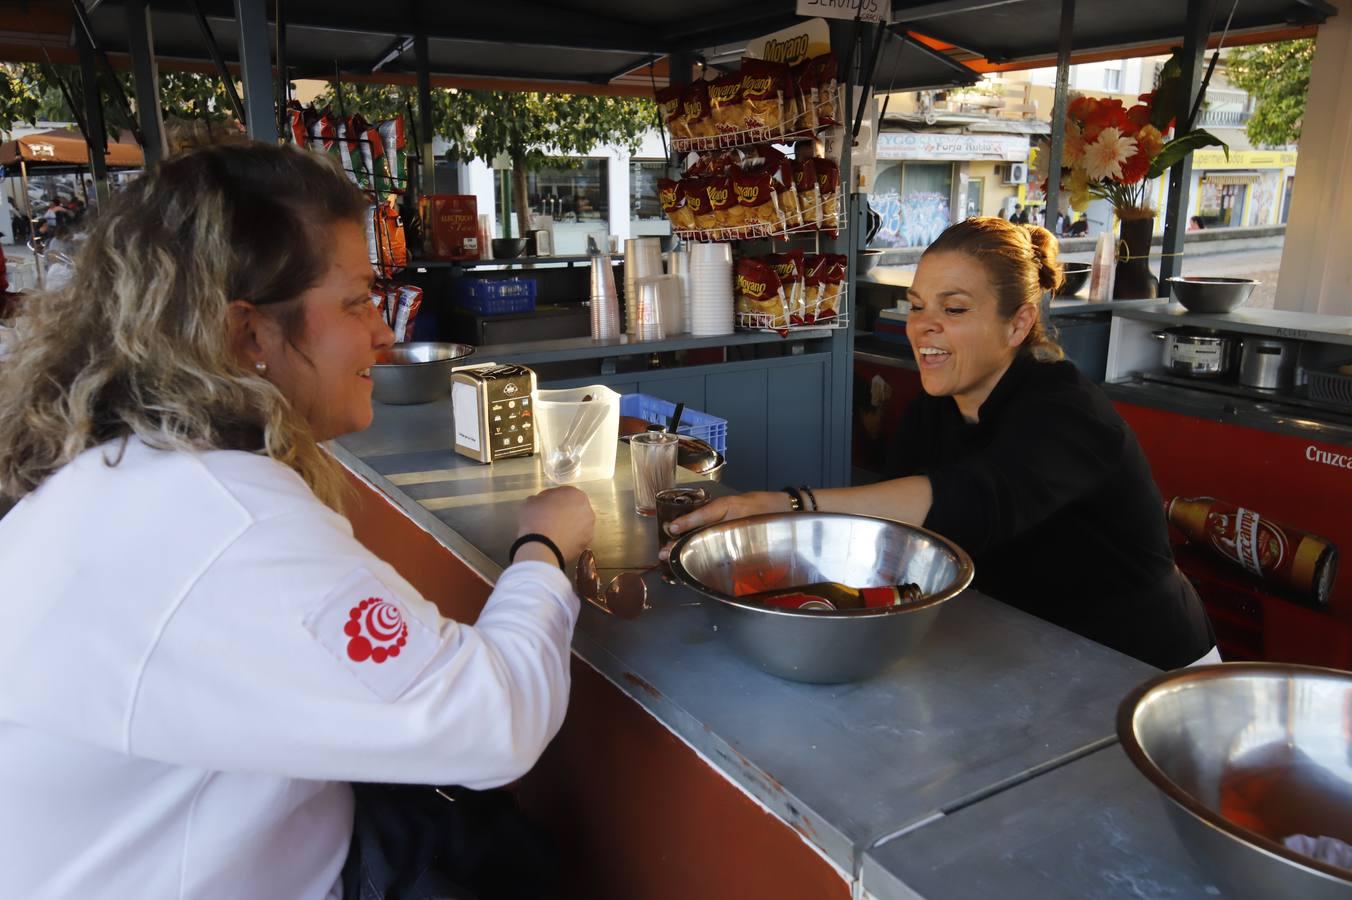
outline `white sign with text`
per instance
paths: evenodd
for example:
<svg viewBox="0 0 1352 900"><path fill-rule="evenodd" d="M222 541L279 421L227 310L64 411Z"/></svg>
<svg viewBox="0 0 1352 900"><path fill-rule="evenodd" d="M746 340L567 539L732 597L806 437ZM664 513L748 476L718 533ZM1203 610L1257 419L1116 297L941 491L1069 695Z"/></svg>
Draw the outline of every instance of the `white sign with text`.
<svg viewBox="0 0 1352 900"><path fill-rule="evenodd" d="M861 21L891 23L891 0L797 0L796 11L798 15L850 20L859 17Z"/></svg>

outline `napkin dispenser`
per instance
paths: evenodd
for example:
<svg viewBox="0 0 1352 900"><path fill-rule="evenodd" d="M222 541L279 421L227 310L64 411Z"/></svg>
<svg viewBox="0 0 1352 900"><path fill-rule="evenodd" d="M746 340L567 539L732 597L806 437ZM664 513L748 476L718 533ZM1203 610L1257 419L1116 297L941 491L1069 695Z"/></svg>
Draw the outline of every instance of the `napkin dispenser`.
<svg viewBox="0 0 1352 900"><path fill-rule="evenodd" d="M452 401L456 452L483 463L509 458L534 455L536 442L532 398L536 384L536 374L529 368L518 365L481 364L456 369L452 375Z"/></svg>

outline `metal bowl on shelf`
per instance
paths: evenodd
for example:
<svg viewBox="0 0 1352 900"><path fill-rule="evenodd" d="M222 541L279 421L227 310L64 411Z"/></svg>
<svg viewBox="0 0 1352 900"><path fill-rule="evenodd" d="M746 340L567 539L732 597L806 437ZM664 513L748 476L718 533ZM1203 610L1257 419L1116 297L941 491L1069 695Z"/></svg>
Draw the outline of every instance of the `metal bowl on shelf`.
<svg viewBox="0 0 1352 900"><path fill-rule="evenodd" d="M967 589L975 573L970 557L951 541L925 529L888 520L848 514L818 512L767 514L721 522L678 538L670 553L670 566L677 580L709 599L719 635L763 670L789 680L819 683L839 683L859 680L879 673L913 650L930 630L944 603ZM919 602L877 609L842 610L782 609L737 599L738 595L826 581L857 587L916 583L924 595Z"/></svg>
<svg viewBox="0 0 1352 900"><path fill-rule="evenodd" d="M1245 304L1259 282L1251 279L1199 276L1175 276L1167 279L1173 297L1190 312L1216 314L1227 313Z"/></svg>
<svg viewBox="0 0 1352 900"><path fill-rule="evenodd" d="M431 342L410 342L397 344L380 355L377 364L372 365L373 399L386 404L416 404L430 402L446 395L450 388L452 371L475 352L475 348L467 344Z"/></svg>
<svg viewBox="0 0 1352 900"><path fill-rule="evenodd" d="M1074 297L1084 286L1090 277L1092 266L1088 263L1066 262L1061 264L1063 279L1063 283L1056 293L1056 297Z"/></svg>
<svg viewBox="0 0 1352 900"><path fill-rule="evenodd" d="M493 259L511 259L518 258L525 254L528 246L528 238L495 238L491 240Z"/></svg>
<svg viewBox="0 0 1352 900"><path fill-rule="evenodd" d="M1224 887L1226 897L1328 900L1352 898L1352 871L1288 847L1285 839L1295 834L1352 843L1352 672L1279 663L1233 663L1173 671L1147 681L1124 699L1117 715L1117 734L1130 761L1164 797L1175 830L1201 866Z"/></svg>

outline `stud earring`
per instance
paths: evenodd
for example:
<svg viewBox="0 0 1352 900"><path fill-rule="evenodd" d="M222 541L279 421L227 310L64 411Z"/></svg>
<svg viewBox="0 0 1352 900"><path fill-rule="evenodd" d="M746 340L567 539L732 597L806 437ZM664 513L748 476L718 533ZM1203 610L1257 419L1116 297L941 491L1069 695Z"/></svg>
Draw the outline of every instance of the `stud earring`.
<svg viewBox="0 0 1352 900"><path fill-rule="evenodd" d="M268 368L267 362L259 361L254 364L255 371L261 376L266 375Z"/></svg>

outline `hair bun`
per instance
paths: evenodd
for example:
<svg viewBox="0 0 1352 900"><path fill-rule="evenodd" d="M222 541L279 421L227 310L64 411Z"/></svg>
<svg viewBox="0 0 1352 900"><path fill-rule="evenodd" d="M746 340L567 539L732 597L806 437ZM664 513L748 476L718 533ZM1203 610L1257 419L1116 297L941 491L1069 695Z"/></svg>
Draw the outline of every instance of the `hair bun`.
<svg viewBox="0 0 1352 900"><path fill-rule="evenodd" d="M1043 227L1031 224L1024 227L1028 235L1033 253L1033 260L1038 268L1038 282L1043 289L1054 293L1065 280L1058 259L1058 241L1050 231Z"/></svg>

